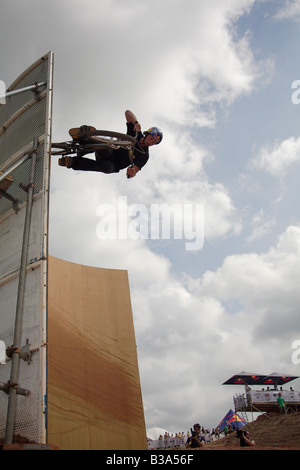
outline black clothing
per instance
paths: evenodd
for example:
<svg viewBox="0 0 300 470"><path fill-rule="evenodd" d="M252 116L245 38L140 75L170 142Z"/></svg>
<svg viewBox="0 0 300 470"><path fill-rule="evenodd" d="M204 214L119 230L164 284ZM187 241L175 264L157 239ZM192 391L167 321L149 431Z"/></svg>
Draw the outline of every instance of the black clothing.
<svg viewBox="0 0 300 470"><path fill-rule="evenodd" d="M149 156L149 151L148 147L142 147L139 141L143 138L143 134L139 131L137 138L137 142L133 149L133 161L134 165L140 169L147 163ZM114 151L114 161L117 169L116 171L126 168L131 165L131 160L129 159L129 155L126 149L120 148ZM127 125L127 134L131 136L135 137L134 124L130 122Z"/></svg>
<svg viewBox="0 0 300 470"><path fill-rule="evenodd" d="M200 447L200 446L196 440L192 439L192 437L189 437L187 440L186 445L190 445L191 448L196 448ZM199 441L201 440L201 436L199 435L197 435L197 437Z"/></svg>
<svg viewBox="0 0 300 470"><path fill-rule="evenodd" d="M245 441L243 437L240 437L240 446L243 447L247 447L251 445Z"/></svg>
<svg viewBox="0 0 300 470"><path fill-rule="evenodd" d="M108 173L118 172L123 169L129 167L132 163L129 156L129 150L122 148L117 149L105 148L95 152L95 156L96 160L92 160L88 158L78 157L74 157L72 160L72 167L74 170L93 171ZM133 150L133 164L140 169L146 164L149 158L149 152L148 147L143 147L139 142L143 136L143 135L140 131L137 137L137 142L132 150ZM131 136L135 137L134 124L130 122L127 125L127 134Z"/></svg>

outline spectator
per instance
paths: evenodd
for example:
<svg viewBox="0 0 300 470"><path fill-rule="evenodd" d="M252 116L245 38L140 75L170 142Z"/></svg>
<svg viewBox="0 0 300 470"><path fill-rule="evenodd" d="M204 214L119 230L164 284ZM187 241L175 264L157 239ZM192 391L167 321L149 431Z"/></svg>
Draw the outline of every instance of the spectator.
<svg viewBox="0 0 300 470"><path fill-rule="evenodd" d="M247 431L243 431L241 432L240 433L240 446L243 447L251 446L255 446L255 441L251 440L251 437L249 432Z"/></svg>
<svg viewBox="0 0 300 470"><path fill-rule="evenodd" d="M245 389L247 401L248 405L251 405L252 401L251 393L251 389L247 383L245 383Z"/></svg>
<svg viewBox="0 0 300 470"><path fill-rule="evenodd" d="M277 399L277 403L279 407L279 410L281 414L285 414L286 412L285 402L283 397L282 396L281 392L279 392L278 395Z"/></svg>
<svg viewBox="0 0 300 470"><path fill-rule="evenodd" d="M204 446L204 445L201 441L200 430L200 426L197 422L193 427L194 427L194 431L192 431L192 435L187 439L186 446L188 448L199 448Z"/></svg>

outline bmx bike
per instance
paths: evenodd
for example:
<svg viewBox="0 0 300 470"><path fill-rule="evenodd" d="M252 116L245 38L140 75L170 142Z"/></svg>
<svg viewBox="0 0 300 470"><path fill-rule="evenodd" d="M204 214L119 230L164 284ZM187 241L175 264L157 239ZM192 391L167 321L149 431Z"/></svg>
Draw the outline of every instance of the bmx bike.
<svg viewBox="0 0 300 470"><path fill-rule="evenodd" d="M77 139L70 141L55 143L51 143L51 154L55 156L56 155L64 156L74 154L79 157L84 153L91 153L104 148L110 148L115 149L122 148L127 149L131 156L131 150L136 143L136 138L129 135L112 131L100 130L90 130L92 131L87 131L83 139Z"/></svg>

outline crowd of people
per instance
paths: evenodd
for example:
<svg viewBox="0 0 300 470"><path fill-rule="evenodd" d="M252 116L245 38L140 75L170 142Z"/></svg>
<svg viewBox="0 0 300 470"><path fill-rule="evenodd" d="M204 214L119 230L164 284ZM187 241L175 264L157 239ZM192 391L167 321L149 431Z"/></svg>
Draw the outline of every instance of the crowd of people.
<svg viewBox="0 0 300 470"><path fill-rule="evenodd" d="M227 428L226 425L221 432L220 432L218 427L210 430L203 427L197 424L191 430L186 433L184 431L176 433L171 433L171 434L166 431L164 435L160 435L157 440L152 440L148 438L148 449L154 449L176 447L193 447L196 439L200 442L200 447L208 443L225 436L234 431L230 424Z"/></svg>
<svg viewBox="0 0 300 470"><path fill-rule="evenodd" d="M199 448L203 447L208 443L221 437L224 437L231 433L235 432L238 439L240 447L251 446L255 446L255 441L252 440L249 432L243 429L237 430L231 425L225 426L220 433L218 426L216 429L209 430L202 427L197 423L185 434L184 432L180 432L173 434L167 432L163 435L159 435L159 439L155 440L148 439L148 450L179 447L194 448Z"/></svg>

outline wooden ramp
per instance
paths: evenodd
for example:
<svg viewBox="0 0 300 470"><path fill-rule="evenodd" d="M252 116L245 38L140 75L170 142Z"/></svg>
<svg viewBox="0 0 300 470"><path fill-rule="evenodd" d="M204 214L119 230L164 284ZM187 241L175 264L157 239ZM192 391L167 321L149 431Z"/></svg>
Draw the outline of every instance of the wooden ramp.
<svg viewBox="0 0 300 470"><path fill-rule="evenodd" d="M63 450L132 450L147 449L147 442L136 350L136 346L128 281L127 271L94 268L75 264L50 257L49 262L48 317L48 441Z"/></svg>

